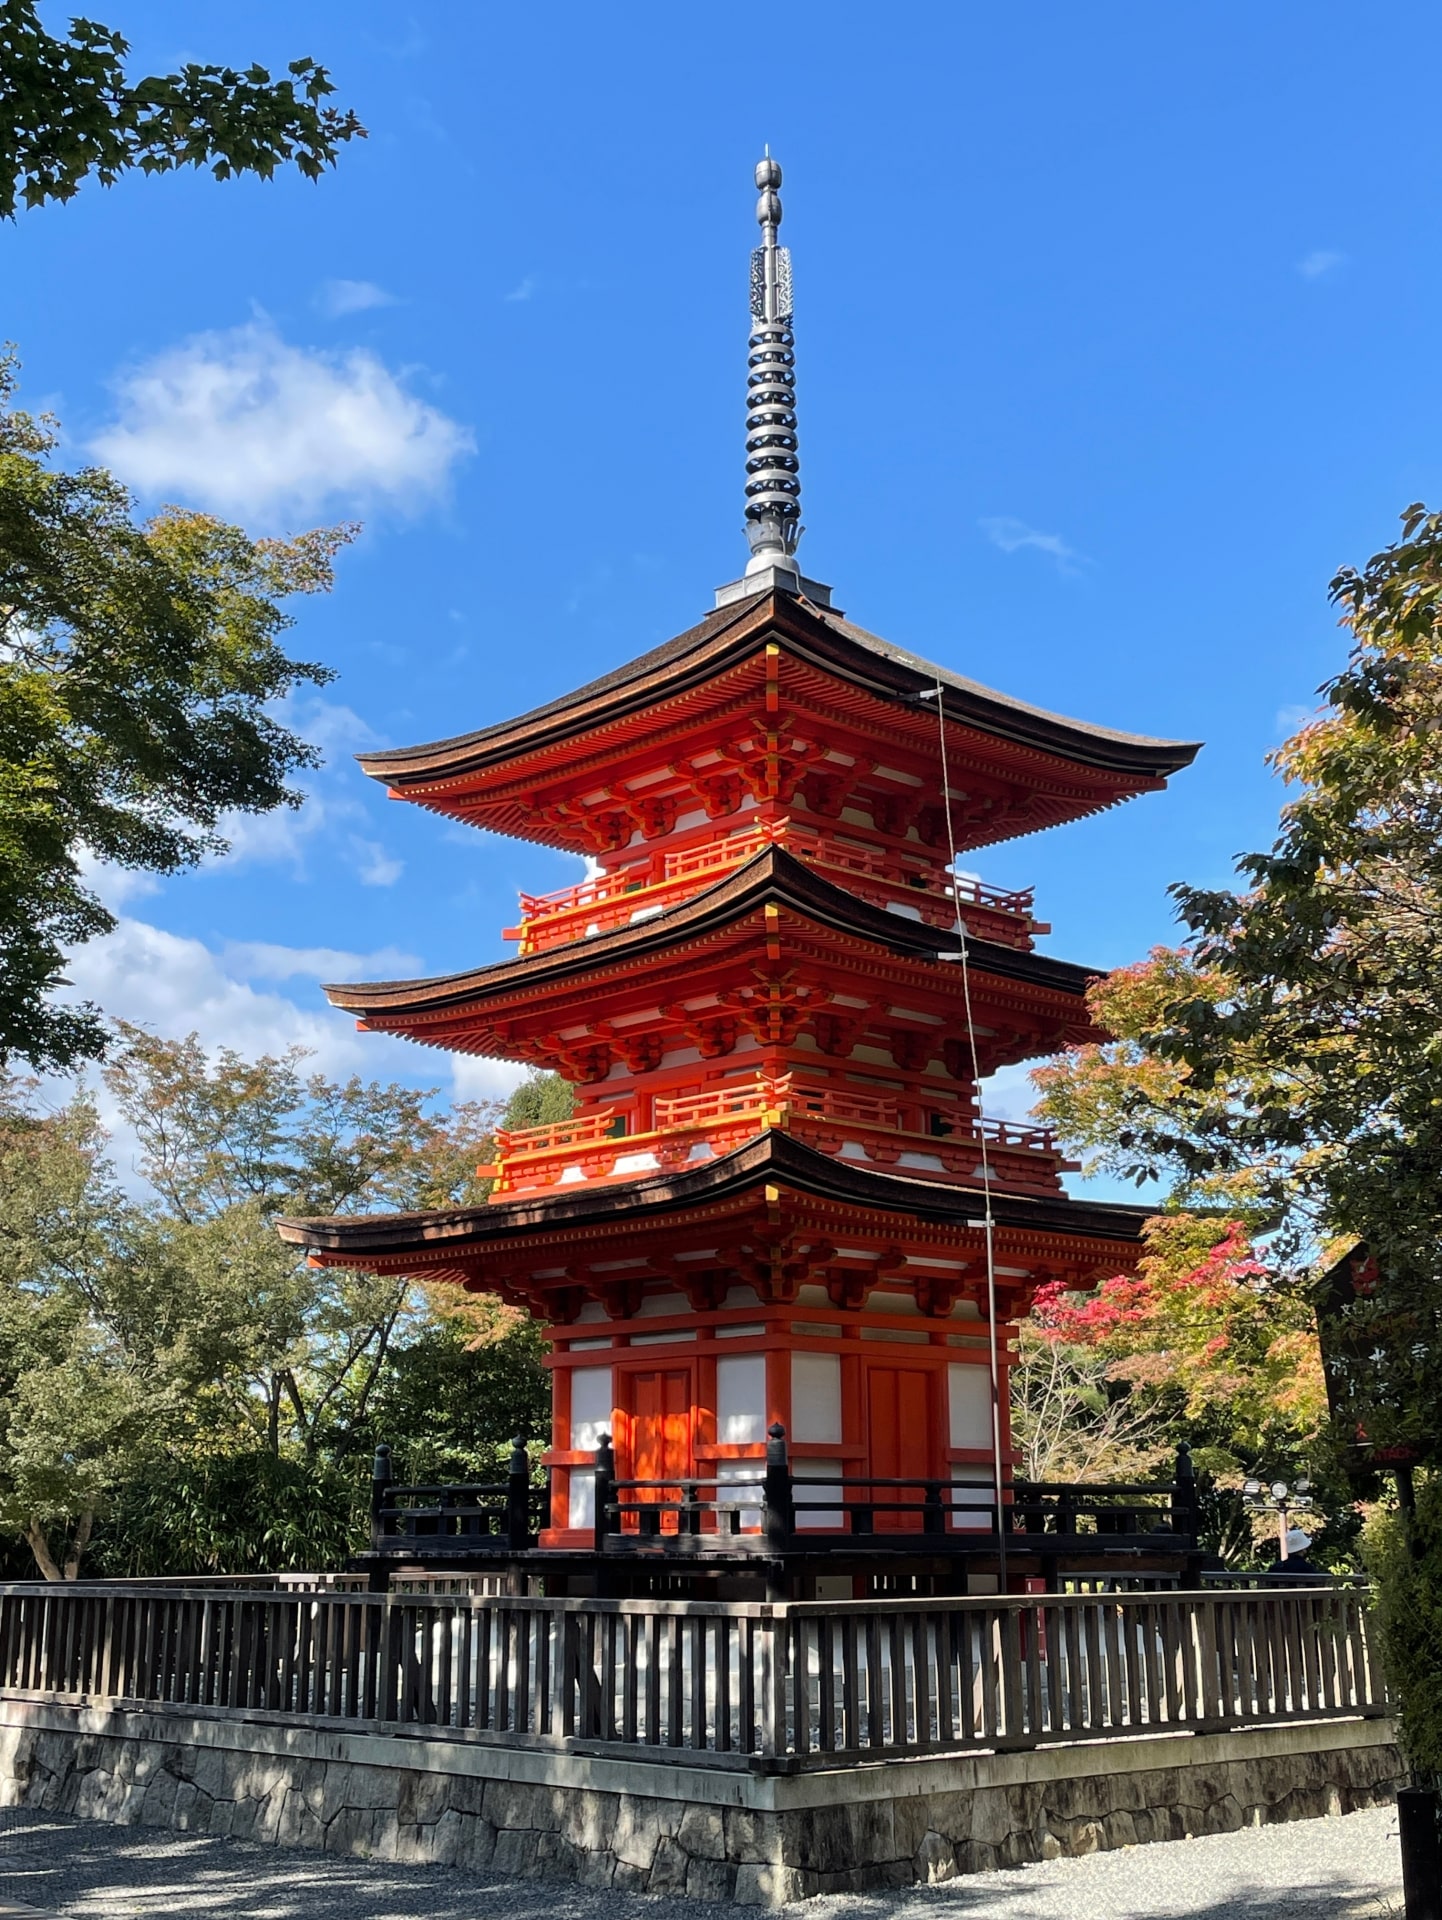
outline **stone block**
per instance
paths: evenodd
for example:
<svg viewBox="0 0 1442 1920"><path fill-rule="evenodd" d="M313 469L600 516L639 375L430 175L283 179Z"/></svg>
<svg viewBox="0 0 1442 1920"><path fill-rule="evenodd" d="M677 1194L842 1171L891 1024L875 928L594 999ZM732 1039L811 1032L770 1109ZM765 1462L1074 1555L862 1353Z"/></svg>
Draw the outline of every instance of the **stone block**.
<svg viewBox="0 0 1442 1920"><path fill-rule="evenodd" d="M449 1784L444 1774L407 1770L392 1776L395 1789L395 1802L398 1821L404 1826L430 1826L439 1820L448 1803Z"/></svg>
<svg viewBox="0 0 1442 1920"><path fill-rule="evenodd" d="M794 1823L781 1821L776 1814L768 1811L743 1808L729 1808L724 1811L725 1857L738 1864L764 1864L772 1862L783 1855L783 1832Z"/></svg>
<svg viewBox="0 0 1442 1920"><path fill-rule="evenodd" d="M560 1790L525 1782L491 1780L486 1783L483 1805L484 1815L499 1832L510 1829L557 1832L561 1831L566 1795Z"/></svg>
<svg viewBox="0 0 1442 1920"><path fill-rule="evenodd" d="M913 1857L912 1866L915 1879L922 1884L931 1885L954 1878L957 1871L956 1855L951 1841L935 1830L929 1830L924 1836Z"/></svg>
<svg viewBox="0 0 1442 1920"><path fill-rule="evenodd" d="M320 1848L324 1843L325 1823L303 1789L291 1788L282 1796L271 1797L277 1809L274 1831L276 1845Z"/></svg>
<svg viewBox="0 0 1442 1920"><path fill-rule="evenodd" d="M613 1891L621 1893L639 1893L647 1890L649 1878L647 1871L622 1862L616 1862L610 1884Z"/></svg>
<svg viewBox="0 0 1442 1920"><path fill-rule="evenodd" d="M73 1811L78 1818L112 1822L119 1822L129 1789L126 1782L110 1772L97 1769L84 1776L77 1792Z"/></svg>
<svg viewBox="0 0 1442 1920"><path fill-rule="evenodd" d="M760 1863L750 1863L737 1866L733 1899L736 1905L774 1908L805 1898L807 1877L797 1869Z"/></svg>
<svg viewBox="0 0 1442 1920"><path fill-rule="evenodd" d="M397 1864L416 1865L434 1865L433 1840L436 1827L432 1824L423 1825L398 1819L395 1830L394 1858Z"/></svg>
<svg viewBox="0 0 1442 1920"><path fill-rule="evenodd" d="M463 1845L455 1864L466 1871L475 1872L488 1870L492 1865L497 1837L495 1828L480 1816L465 1814L459 1817L465 1824Z"/></svg>
<svg viewBox="0 0 1442 1920"><path fill-rule="evenodd" d="M689 1858L676 1839L664 1834L658 1841L650 1868L645 1881L645 1890L653 1894L682 1894L685 1890ZM642 1871L623 1861L618 1861L618 1873Z"/></svg>
<svg viewBox="0 0 1442 1920"><path fill-rule="evenodd" d="M596 1889L606 1889L613 1886L619 1863L609 1851L589 1851L577 1848L574 1871L571 1875L580 1886ZM626 1873L644 1881L645 1869L627 1864L625 1868Z"/></svg>
<svg viewBox="0 0 1442 1920"><path fill-rule="evenodd" d="M341 1857L372 1858L375 1852L375 1809L342 1806L325 1825L323 1841L324 1850Z"/></svg>
<svg viewBox="0 0 1442 1920"><path fill-rule="evenodd" d="M534 1872L539 1836L534 1830L520 1828L498 1829L492 1859L492 1868L497 1874L523 1876Z"/></svg>
<svg viewBox="0 0 1442 1920"><path fill-rule="evenodd" d="M561 1807L561 1831L567 1840L584 1851L592 1853L610 1849L613 1835L619 1825L620 1801L631 1798L590 1790L580 1790L567 1795ZM649 1864L650 1850L654 1850L654 1840L644 1859L635 1863L644 1866ZM655 1807L655 1802L641 1802L643 1806Z"/></svg>
<svg viewBox="0 0 1442 1920"><path fill-rule="evenodd" d="M624 1794L617 1796L615 1814L603 1843L619 1862L643 1871L649 1870L663 1835L661 1814L664 1803L636 1795Z"/></svg>
<svg viewBox="0 0 1442 1920"><path fill-rule="evenodd" d="M686 1806L679 1824L677 1837L682 1847L693 1861L721 1861L725 1855L725 1824L722 1811L716 1807L696 1804Z"/></svg>
<svg viewBox="0 0 1442 1920"><path fill-rule="evenodd" d="M1106 1837L1106 1845L1110 1848L1137 1845L1138 1835L1133 1816L1129 1810L1123 1808L1114 1810L1105 1816L1102 1823Z"/></svg>
<svg viewBox="0 0 1442 1920"><path fill-rule="evenodd" d="M735 1893L737 1869L720 1858L692 1858L690 1862L686 1876L685 1893L688 1898L724 1902L732 1901Z"/></svg>
<svg viewBox="0 0 1442 1920"><path fill-rule="evenodd" d="M992 1848L999 1847L1013 1830L1014 1816L1009 1794L1003 1789L984 1787L974 1792L968 1838L976 1843ZM1072 1817L1063 1811L1061 1818L1069 1821Z"/></svg>
<svg viewBox="0 0 1442 1920"><path fill-rule="evenodd" d="M181 1783L174 1775L168 1772L157 1772L146 1785L142 1802L142 1821L144 1825L168 1826Z"/></svg>

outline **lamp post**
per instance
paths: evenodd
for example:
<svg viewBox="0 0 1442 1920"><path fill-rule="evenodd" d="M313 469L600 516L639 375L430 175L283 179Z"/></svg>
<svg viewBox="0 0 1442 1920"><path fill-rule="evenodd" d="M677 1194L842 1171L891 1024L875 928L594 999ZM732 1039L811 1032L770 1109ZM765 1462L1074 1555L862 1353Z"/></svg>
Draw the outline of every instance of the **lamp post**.
<svg viewBox="0 0 1442 1920"><path fill-rule="evenodd" d="M1292 1516L1309 1512L1313 1506L1310 1481L1302 1477L1292 1487L1280 1479L1267 1485L1256 1479L1248 1479L1242 1488L1244 1505L1249 1512L1271 1512L1276 1516L1281 1559L1284 1563L1289 1557L1287 1539Z"/></svg>

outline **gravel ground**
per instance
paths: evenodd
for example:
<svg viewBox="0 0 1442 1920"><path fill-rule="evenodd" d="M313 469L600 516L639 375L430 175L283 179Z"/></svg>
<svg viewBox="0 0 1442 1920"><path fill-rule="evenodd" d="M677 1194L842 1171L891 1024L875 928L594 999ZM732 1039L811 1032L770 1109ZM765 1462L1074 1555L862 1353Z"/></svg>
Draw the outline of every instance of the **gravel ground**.
<svg viewBox="0 0 1442 1920"><path fill-rule="evenodd" d="M727 1909L678 1900L587 1891L564 1885L464 1875L448 1870L341 1861L314 1854L0 1808L0 1917L11 1901L77 1920L153 1920L162 1915L197 1920L713 1920ZM1395 1814L1387 1809L1107 1853L964 1878L898 1895L830 1896L790 1910L800 1920L1104 1920L1401 1920L1401 1901Z"/></svg>

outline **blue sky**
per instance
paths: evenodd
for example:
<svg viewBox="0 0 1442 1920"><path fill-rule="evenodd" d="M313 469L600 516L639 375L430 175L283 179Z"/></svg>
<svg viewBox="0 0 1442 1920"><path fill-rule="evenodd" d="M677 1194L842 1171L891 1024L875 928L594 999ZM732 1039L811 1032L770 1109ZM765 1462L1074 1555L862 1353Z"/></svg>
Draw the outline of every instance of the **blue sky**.
<svg viewBox="0 0 1442 1920"><path fill-rule="evenodd" d="M304 1041L325 1067L452 1085L446 1059L354 1032L321 1002L318 978L450 969L500 956L517 889L563 885L576 863L390 804L350 763L356 747L421 741L507 716L576 684L691 624L742 565L741 451L752 166L766 140L785 166L785 232L795 261L806 566L863 625L1008 692L1109 725L1208 742L1168 794L983 857L985 878L1037 887L1057 954L1110 966L1170 937L1168 881L1225 882L1234 853L1269 840L1280 795L1262 762L1343 657L1326 581L1391 538L1405 503L1442 496L1434 329L1442 288L1436 217L1438 12L1415 5L900 5L797 1L772 15L725 6L206 4L116 0L99 11L133 38L137 67L318 57L371 131L321 184L135 178L0 230L4 329L22 348L26 399L62 415L68 458L105 457L149 503L178 498L273 532L350 516L366 523L327 603L302 603L294 647L340 675L296 716L329 756L298 816L242 824L229 860L151 889L107 878L122 930L76 958L75 981L117 1012L250 1051ZM459 1073L462 1092L501 1084L485 1067Z"/></svg>

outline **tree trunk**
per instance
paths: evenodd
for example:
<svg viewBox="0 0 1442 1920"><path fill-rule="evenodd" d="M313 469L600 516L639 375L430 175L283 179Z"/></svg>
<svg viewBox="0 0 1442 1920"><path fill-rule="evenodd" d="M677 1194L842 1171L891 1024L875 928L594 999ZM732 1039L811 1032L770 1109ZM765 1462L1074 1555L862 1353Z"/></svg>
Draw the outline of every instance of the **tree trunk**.
<svg viewBox="0 0 1442 1920"><path fill-rule="evenodd" d="M95 1515L92 1509L81 1513L65 1562L64 1577L68 1582L78 1578L80 1565L92 1534Z"/></svg>
<svg viewBox="0 0 1442 1920"><path fill-rule="evenodd" d="M44 1530L37 1520L32 1519L28 1524L26 1536L35 1559L45 1580L51 1582L62 1582L65 1577L51 1554Z"/></svg>

